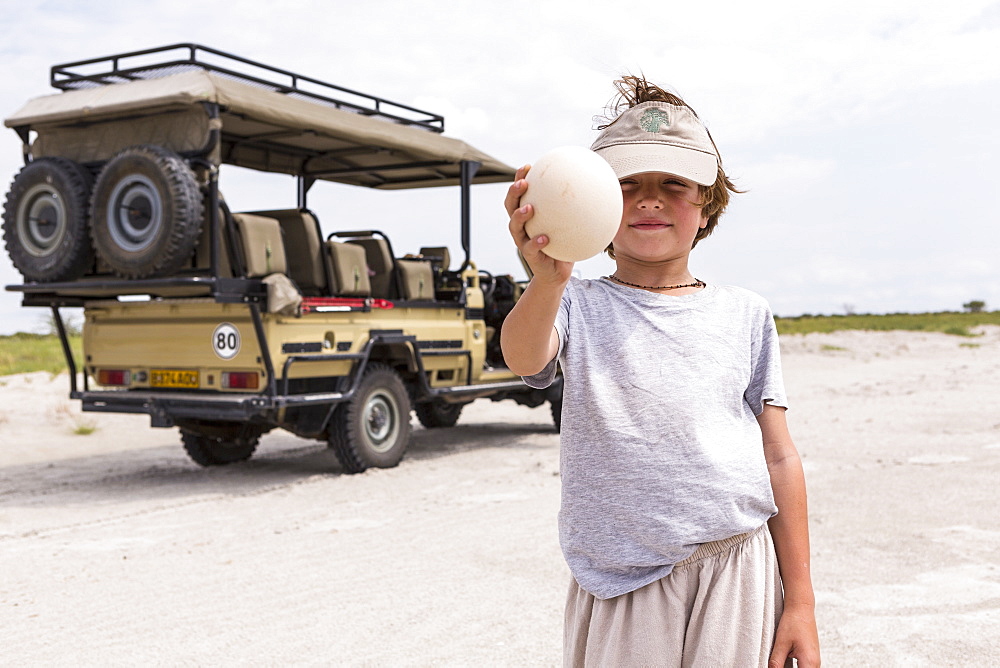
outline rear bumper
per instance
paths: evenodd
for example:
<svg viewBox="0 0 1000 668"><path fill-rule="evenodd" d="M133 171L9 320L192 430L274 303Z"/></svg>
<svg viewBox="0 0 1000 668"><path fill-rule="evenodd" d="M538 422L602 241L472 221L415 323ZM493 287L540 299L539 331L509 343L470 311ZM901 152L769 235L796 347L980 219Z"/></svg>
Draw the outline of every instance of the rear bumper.
<svg viewBox="0 0 1000 668"><path fill-rule="evenodd" d="M279 409L312 406L331 406L351 399L354 393L353 388L348 391L285 395L251 394L224 394L134 391L71 391L70 397L82 401L82 411L136 414L149 414L152 427L172 427L180 420L242 421L255 420L278 426ZM493 396L505 392L532 391L519 379L513 381L445 388L427 388L429 396L448 401L472 400L476 398Z"/></svg>
<svg viewBox="0 0 1000 668"><path fill-rule="evenodd" d="M159 393L124 391L84 391L71 393L71 398L82 401L82 410L86 412L101 412L135 414L149 414L152 427L173 427L177 419L198 419L222 421L245 421L255 418L267 420L276 410L275 398L259 395L209 395L197 393Z"/></svg>

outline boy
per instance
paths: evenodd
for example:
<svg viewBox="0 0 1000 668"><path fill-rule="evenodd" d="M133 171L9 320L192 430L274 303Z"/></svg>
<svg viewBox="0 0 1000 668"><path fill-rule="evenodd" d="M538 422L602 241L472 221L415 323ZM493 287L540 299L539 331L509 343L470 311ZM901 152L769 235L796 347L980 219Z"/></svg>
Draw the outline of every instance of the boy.
<svg viewBox="0 0 1000 668"><path fill-rule="evenodd" d="M693 110L680 98L640 78L626 77L616 82L621 97L591 148L609 162L620 179L624 202L622 223L608 251L618 267L611 275L595 280L571 279L572 263L556 261L543 254L547 237L530 238L523 229L532 207L520 205L528 167L519 170L506 198L512 236L534 275L503 326L501 338L506 364L535 388L551 384L559 361L564 378L561 448L562 504L559 516L561 546L573 576L565 609L564 663L568 666L747 666L820 665L810 572L805 485L800 461L787 429L776 329L766 301L740 288L707 284L693 276L687 264L692 247L714 229L734 187L725 174L715 144Z"/></svg>

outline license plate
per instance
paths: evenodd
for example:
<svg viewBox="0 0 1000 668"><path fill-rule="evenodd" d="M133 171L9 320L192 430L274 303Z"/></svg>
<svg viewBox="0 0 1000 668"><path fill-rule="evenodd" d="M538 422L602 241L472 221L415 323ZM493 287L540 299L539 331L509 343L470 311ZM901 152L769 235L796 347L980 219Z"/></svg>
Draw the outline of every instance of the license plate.
<svg viewBox="0 0 1000 668"><path fill-rule="evenodd" d="M150 371L150 387L167 388L175 388L196 389L200 387L198 371L161 369Z"/></svg>

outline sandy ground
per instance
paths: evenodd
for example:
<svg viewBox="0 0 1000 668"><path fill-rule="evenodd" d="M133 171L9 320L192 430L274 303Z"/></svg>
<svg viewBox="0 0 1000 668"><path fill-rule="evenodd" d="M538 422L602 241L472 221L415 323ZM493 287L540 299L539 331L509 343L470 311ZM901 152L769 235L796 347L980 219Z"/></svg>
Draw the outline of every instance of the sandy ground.
<svg viewBox="0 0 1000 668"><path fill-rule="evenodd" d="M147 417L83 414L67 398L68 378L31 374L0 379L0 665L176 665L555 666L560 664L561 613L568 574L557 546L558 442L545 407L532 410L506 403L475 402L452 430L415 430L410 451L400 467L348 477L322 445L279 432L266 435L253 461L206 471L187 460L174 430L149 429ZM805 463L810 493L815 583L825 666L1000 666L1000 328L987 328L974 340L938 334L848 332L783 338L786 381L793 406L788 417ZM89 436L73 433L80 425L97 427Z"/></svg>

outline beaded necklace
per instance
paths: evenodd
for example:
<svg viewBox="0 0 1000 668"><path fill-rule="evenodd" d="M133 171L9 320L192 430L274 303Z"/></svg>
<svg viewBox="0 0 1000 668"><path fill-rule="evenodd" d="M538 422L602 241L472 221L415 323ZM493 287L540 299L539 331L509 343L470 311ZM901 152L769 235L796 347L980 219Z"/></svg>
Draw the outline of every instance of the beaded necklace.
<svg viewBox="0 0 1000 668"><path fill-rule="evenodd" d="M615 281L615 282L632 287L651 290L669 290L692 287L702 288L706 287L706 283L696 278L694 283L665 286L645 286L632 283L622 280L613 274L610 276L605 276L604 278Z"/></svg>

